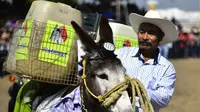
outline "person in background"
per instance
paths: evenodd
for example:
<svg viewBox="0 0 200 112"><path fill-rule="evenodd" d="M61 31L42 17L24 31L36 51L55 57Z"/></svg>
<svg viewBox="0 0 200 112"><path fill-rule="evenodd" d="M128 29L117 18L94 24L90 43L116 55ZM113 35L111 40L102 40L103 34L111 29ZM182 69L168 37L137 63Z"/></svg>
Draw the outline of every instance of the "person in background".
<svg viewBox="0 0 200 112"><path fill-rule="evenodd" d="M1 28L0 31L0 76L3 77L4 75L3 68L3 64L8 53L9 47L9 43L10 45L9 41L11 37L12 33L6 28Z"/></svg>
<svg viewBox="0 0 200 112"><path fill-rule="evenodd" d="M172 63L162 56L158 47L160 45L162 45L173 41L176 40L177 35L177 31L175 26L171 21L164 19L162 19L157 11L153 10L149 10L144 16L139 15L135 13L131 13L129 17L129 20L132 27L135 32L137 32L138 38L138 46L137 48L133 47L123 47L115 51L115 53L120 60L121 60L123 65L126 69L126 74L141 81L145 88L155 111L156 112L157 112L162 108L167 106L174 92L174 88L176 79L176 72L174 67ZM136 107L137 111L142 112L141 106L140 106L138 101L137 100Z"/></svg>
<svg viewBox="0 0 200 112"><path fill-rule="evenodd" d="M173 48L172 47L172 43L173 42L169 43L159 46L159 47L161 51L161 55L167 59L168 59L169 53L169 49Z"/></svg>
<svg viewBox="0 0 200 112"><path fill-rule="evenodd" d="M199 58L200 56L200 28L196 27L198 26L193 26L191 30L191 32L195 37L196 42L195 45L195 50L194 48L196 55L196 57Z"/></svg>

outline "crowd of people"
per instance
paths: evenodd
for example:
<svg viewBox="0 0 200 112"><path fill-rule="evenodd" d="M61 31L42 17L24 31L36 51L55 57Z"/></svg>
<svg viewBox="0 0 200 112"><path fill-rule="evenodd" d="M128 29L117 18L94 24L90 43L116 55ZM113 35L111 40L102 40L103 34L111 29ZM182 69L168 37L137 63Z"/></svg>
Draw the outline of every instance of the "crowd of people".
<svg viewBox="0 0 200 112"><path fill-rule="evenodd" d="M3 64L5 60L7 55L8 55L9 45L10 47L10 41L13 33L14 23L13 23L9 21L8 21L1 27L0 28L0 77L3 77L5 75L3 71Z"/></svg>
<svg viewBox="0 0 200 112"><path fill-rule="evenodd" d="M160 46L160 47L162 51L162 55L166 58L172 59L189 58L200 58L200 28L196 26L195 26L193 27L192 27L190 32L186 31L188 32L182 30L182 27L179 27L179 34L176 40L170 43Z"/></svg>

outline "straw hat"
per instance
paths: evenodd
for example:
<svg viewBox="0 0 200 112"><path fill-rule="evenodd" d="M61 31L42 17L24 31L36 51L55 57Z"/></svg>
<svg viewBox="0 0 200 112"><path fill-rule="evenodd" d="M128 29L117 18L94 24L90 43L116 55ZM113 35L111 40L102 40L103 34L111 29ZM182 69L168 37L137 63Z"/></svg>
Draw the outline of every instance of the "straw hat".
<svg viewBox="0 0 200 112"><path fill-rule="evenodd" d="M165 35L160 43L161 45L166 44L175 40L176 40L178 32L177 33L176 27L171 21L161 18L160 14L158 14L160 13L154 10L150 10L144 15L146 16L142 16L135 13L131 13L129 16L129 20L132 27L135 32L138 32L138 29L141 23L150 23L155 25L161 29L165 34Z"/></svg>

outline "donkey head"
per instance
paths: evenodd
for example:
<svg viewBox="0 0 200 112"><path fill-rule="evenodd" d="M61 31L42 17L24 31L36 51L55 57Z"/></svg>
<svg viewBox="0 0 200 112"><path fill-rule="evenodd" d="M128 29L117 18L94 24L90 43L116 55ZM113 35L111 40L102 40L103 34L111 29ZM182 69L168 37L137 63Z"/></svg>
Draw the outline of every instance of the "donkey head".
<svg viewBox="0 0 200 112"><path fill-rule="evenodd" d="M102 95L117 85L121 82L125 81L125 69L122 65L120 60L118 59L114 53L114 47L112 30L108 23L108 22L107 18L102 17L101 19L99 32L100 38L99 42L95 43L93 39L78 25L74 22L72 21L71 23L73 27L78 35L83 46L83 50L85 51L85 56L81 57L86 60L85 75L86 73L86 82L88 87L94 95ZM132 111L132 107L129 99L128 92L124 91L119 99L109 107L105 109L109 110L107 111L121 112L125 111L127 112ZM87 99L92 106L88 108L96 108L99 106L93 106L96 104L100 106L100 104L87 92L89 91L85 91ZM99 109L95 109L96 112Z"/></svg>

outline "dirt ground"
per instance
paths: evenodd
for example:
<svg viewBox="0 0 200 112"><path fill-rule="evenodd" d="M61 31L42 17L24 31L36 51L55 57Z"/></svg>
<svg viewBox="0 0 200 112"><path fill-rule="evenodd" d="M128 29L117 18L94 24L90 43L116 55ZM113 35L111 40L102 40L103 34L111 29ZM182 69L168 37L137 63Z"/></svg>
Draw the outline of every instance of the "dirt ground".
<svg viewBox="0 0 200 112"><path fill-rule="evenodd" d="M0 112L8 112L8 105L9 97L10 99L8 92L8 88L13 84L9 81L9 77L7 76L5 76L5 78L4 76L2 80L0 77Z"/></svg>
<svg viewBox="0 0 200 112"><path fill-rule="evenodd" d="M169 105L165 108L160 111L163 112L199 112L200 108L200 84L200 58L199 60L195 59L190 59L186 60L171 60L175 67L177 72L177 79L174 96L173 96L171 101ZM9 96L8 93L8 88L12 83L8 81L8 76L1 79L0 80L0 112L7 112Z"/></svg>
<svg viewBox="0 0 200 112"><path fill-rule="evenodd" d="M199 112L200 110L200 86L200 60L194 59L189 59L187 60L173 60L171 61L174 65L177 72L177 79L175 87L175 92L170 103L167 108L162 109L161 112Z"/></svg>

